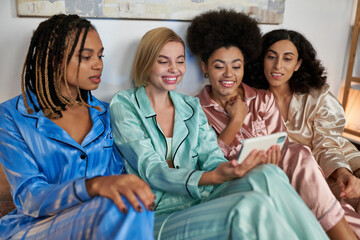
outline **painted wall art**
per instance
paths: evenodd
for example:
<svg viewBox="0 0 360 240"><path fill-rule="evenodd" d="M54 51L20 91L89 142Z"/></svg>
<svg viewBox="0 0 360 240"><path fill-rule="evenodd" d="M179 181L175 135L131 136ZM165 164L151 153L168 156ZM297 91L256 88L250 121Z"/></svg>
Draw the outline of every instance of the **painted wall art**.
<svg viewBox="0 0 360 240"><path fill-rule="evenodd" d="M189 21L195 16L207 10L225 8L231 8L237 11L245 12L255 18L261 23L268 24L279 24L283 22L283 16L284 12L285 0L17 0L17 6L18 16L39 16L44 17L53 15L59 13L73 14L75 13L83 17L96 18L141 19L166 20L172 20Z"/></svg>

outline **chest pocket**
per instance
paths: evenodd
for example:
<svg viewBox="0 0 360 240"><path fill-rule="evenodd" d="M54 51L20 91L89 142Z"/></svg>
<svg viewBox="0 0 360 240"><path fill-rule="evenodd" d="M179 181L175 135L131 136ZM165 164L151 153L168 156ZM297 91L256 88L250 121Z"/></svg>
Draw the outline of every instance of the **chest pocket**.
<svg viewBox="0 0 360 240"><path fill-rule="evenodd" d="M104 139L103 142L104 143L103 147L106 148L112 148L113 144L114 144L114 140L112 138L110 139Z"/></svg>
<svg viewBox="0 0 360 240"><path fill-rule="evenodd" d="M113 135L112 137L112 132L110 131L108 131L105 136L103 140L102 139L103 146L105 149L108 148L112 148L114 144Z"/></svg>
<svg viewBox="0 0 360 240"><path fill-rule="evenodd" d="M198 157L198 148L199 148L197 145L196 147L191 149L191 157L194 158Z"/></svg>
<svg viewBox="0 0 360 240"><path fill-rule="evenodd" d="M252 131L255 137L260 136L267 135L267 131L265 123L265 120L256 120L258 121L254 121L252 125Z"/></svg>
<svg viewBox="0 0 360 240"><path fill-rule="evenodd" d="M195 146L197 147L191 149L190 152L191 161L189 161L187 162L185 167L189 169L199 169L198 165L197 167L198 159L198 146Z"/></svg>

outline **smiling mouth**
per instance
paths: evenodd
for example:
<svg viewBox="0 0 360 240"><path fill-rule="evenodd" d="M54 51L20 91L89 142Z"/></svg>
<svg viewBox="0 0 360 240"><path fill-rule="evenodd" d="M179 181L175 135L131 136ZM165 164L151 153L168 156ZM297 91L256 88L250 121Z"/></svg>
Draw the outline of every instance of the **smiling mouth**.
<svg viewBox="0 0 360 240"><path fill-rule="evenodd" d="M162 78L164 82L169 84L173 84L177 82L178 77L162 77Z"/></svg>
<svg viewBox="0 0 360 240"><path fill-rule="evenodd" d="M229 80L225 81L227 80L224 80L220 81L220 84L225 87L230 87L234 86L236 81Z"/></svg>
<svg viewBox="0 0 360 240"><path fill-rule="evenodd" d="M169 81L176 81L177 79L177 77L173 77L169 78L168 77L164 77L163 79Z"/></svg>
<svg viewBox="0 0 360 240"><path fill-rule="evenodd" d="M282 76L284 74L278 73L271 73L272 76L277 77L277 78Z"/></svg>
<svg viewBox="0 0 360 240"><path fill-rule="evenodd" d="M235 82L233 81L222 81L222 83L227 84L233 84Z"/></svg>

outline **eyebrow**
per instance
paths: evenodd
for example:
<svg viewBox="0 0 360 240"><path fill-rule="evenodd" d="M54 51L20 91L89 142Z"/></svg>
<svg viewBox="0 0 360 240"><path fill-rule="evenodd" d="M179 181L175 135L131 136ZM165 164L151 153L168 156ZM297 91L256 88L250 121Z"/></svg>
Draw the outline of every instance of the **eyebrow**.
<svg viewBox="0 0 360 240"><path fill-rule="evenodd" d="M87 51L93 53L94 51L94 49L87 48L83 48L82 51L79 52ZM104 47L100 49L98 53L102 52L103 50L104 52Z"/></svg>
<svg viewBox="0 0 360 240"><path fill-rule="evenodd" d="M291 55L295 56L296 55L292 52L285 52L284 55ZM268 52L271 52L277 55L279 54L275 51L270 49L269 48Z"/></svg>
<svg viewBox="0 0 360 240"><path fill-rule="evenodd" d="M168 59L170 58L164 55L159 55L158 58L164 58ZM177 59L180 58L184 57L185 59L185 56L183 55L179 55L177 58Z"/></svg>
<svg viewBox="0 0 360 240"><path fill-rule="evenodd" d="M220 59L216 59L211 63L219 62L224 64L226 62ZM239 59L235 59L230 63L234 63L238 61L242 62L242 60L238 58Z"/></svg>

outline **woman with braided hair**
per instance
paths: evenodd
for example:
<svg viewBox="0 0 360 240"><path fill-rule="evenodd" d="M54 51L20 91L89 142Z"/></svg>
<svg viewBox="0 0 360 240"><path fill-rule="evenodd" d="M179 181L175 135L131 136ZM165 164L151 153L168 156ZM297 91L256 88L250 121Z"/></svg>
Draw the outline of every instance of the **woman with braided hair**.
<svg viewBox="0 0 360 240"><path fill-rule="evenodd" d="M0 239L153 239L153 214L152 210L154 197L149 186L136 176L125 174L123 170L123 161L113 142L108 109L108 104L100 101L91 95L91 90L95 90L99 85L103 68L102 58L104 49L99 35L89 21L76 15L56 15L41 23L33 34L24 65L22 77L22 94L0 105L0 161L9 182L16 209L0 219Z"/></svg>
<svg viewBox="0 0 360 240"><path fill-rule="evenodd" d="M267 91L252 88L242 82L244 74L244 66L256 58L259 54L261 46L261 37L260 30L256 21L245 14L229 10L222 10L205 13L194 19L188 29L187 39L190 50L196 55L201 57L201 64L205 77L209 79L210 85L205 86L198 96L203 109L210 124L217 134L219 144L226 158L230 161L234 161L237 157L242 145L242 140L273 133L286 131L281 119L281 115L273 95ZM281 150L274 146L268 150L265 165L274 164L279 166L287 175L291 184L314 214L331 239L355 239L355 235L344 218L344 211L328 186L319 167L308 148L298 143L291 143L287 141Z"/></svg>

